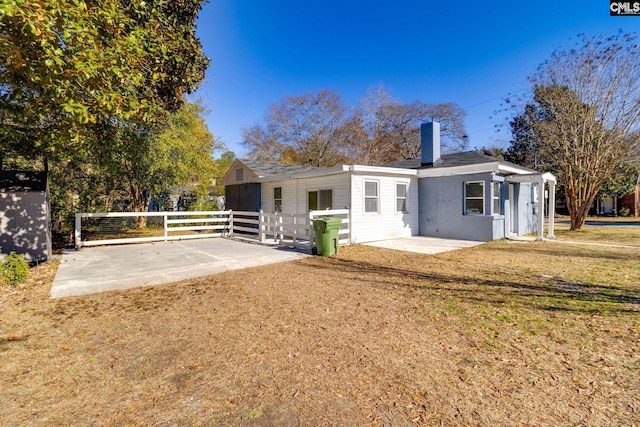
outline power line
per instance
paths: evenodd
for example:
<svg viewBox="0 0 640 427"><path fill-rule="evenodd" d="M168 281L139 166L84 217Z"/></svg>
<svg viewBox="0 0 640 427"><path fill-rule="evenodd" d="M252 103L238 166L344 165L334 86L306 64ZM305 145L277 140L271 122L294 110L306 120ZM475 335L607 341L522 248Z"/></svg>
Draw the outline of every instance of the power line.
<svg viewBox="0 0 640 427"><path fill-rule="evenodd" d="M460 107L464 110L478 106L498 99L504 99L509 96L527 91L528 89L522 89L512 92L510 92L506 94L488 99L479 102L468 106L462 107Z"/></svg>

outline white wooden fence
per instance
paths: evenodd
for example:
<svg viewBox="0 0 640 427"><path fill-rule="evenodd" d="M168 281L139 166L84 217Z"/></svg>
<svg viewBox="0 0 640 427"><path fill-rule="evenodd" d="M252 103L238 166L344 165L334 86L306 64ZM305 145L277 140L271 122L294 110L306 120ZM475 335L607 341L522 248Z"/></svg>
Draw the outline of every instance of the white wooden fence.
<svg viewBox="0 0 640 427"><path fill-rule="evenodd" d="M327 217L341 218L342 222L339 232L339 244L345 245L350 243L350 218L348 209L332 210L312 211L307 214L294 214L234 211L164 212L120 212L98 213L78 213L75 217L75 245L77 249L88 246L162 241L231 236L266 243L290 246L309 250L314 246L313 219ZM128 220L141 217L158 220L162 218L162 229L158 227L156 235L152 236L107 238L83 240L83 219L100 218Z"/></svg>

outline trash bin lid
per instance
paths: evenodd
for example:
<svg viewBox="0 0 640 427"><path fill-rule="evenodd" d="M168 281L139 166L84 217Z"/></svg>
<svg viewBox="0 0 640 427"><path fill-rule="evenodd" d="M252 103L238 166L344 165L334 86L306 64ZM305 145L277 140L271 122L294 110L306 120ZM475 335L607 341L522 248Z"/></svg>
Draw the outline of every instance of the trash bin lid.
<svg viewBox="0 0 640 427"><path fill-rule="evenodd" d="M335 229L340 227L342 223L342 219L340 218L323 218L326 222L326 227L330 229Z"/></svg>
<svg viewBox="0 0 640 427"><path fill-rule="evenodd" d="M313 229L316 231L323 231L326 229L327 225L327 218L320 218L316 219L313 219Z"/></svg>

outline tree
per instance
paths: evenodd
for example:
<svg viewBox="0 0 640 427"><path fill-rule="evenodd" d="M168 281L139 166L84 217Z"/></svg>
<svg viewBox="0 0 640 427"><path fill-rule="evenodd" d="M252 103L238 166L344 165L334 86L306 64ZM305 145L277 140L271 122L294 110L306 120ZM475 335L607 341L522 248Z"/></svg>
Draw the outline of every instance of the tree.
<svg viewBox="0 0 640 427"><path fill-rule="evenodd" d="M112 143L101 151L96 160L103 170L108 170L130 202L130 211L142 212L147 210L150 196L163 194L178 190L182 193L189 193L202 197L211 191L217 171L214 155L215 151L224 149L224 145L216 143L209 131L201 115L204 111L200 104L185 103L179 110L168 115L166 124L162 126L139 125L128 123L115 127L111 137ZM145 224L142 216L138 225Z"/></svg>
<svg viewBox="0 0 640 427"><path fill-rule="evenodd" d="M120 126L121 122L157 123L166 111L176 111L182 103L182 95L194 89L204 76L208 62L195 35L195 22L202 0L150 1L114 0L92 2L81 0L18 0L0 2L0 151L20 148L20 155L75 155L101 144L111 125Z"/></svg>
<svg viewBox="0 0 640 427"><path fill-rule="evenodd" d="M323 90L316 93L288 97L279 103L271 106L266 116L264 125L256 124L243 130L244 145L250 149L249 156L257 160L320 166L332 166L340 162L347 162L365 165L375 165L403 159L420 157L420 124L433 119L441 122L443 153L463 150L468 145L464 129L464 111L454 104L429 104L418 101L406 104L392 98L383 85L369 89L357 108L349 110L343 105L338 94L332 90Z"/></svg>
<svg viewBox="0 0 640 427"><path fill-rule="evenodd" d="M453 103L439 104L429 104L417 100L405 105L391 96L381 84L380 85L369 89L349 123L348 127L342 132L350 158L354 163L372 165L398 160L420 158L421 150L420 125L431 120L441 122L442 152L449 153L464 150L467 146L467 139L464 127L464 111Z"/></svg>
<svg viewBox="0 0 640 427"><path fill-rule="evenodd" d="M621 166L602 187L599 192L599 197L614 197L619 198L629 194L634 193L638 182L638 177L640 174L640 163L628 163Z"/></svg>
<svg viewBox="0 0 640 427"><path fill-rule="evenodd" d="M288 153L289 149L293 149L296 155L295 162L311 166L331 166L336 164L340 158L339 148L336 143L338 132L345 122L346 107L342 104L340 97L334 90L321 90L316 93L306 93L302 95L285 97L280 103L272 104L265 118L266 126L257 125L243 130L243 144L251 150L249 154L252 158L271 161L278 161Z"/></svg>
<svg viewBox="0 0 640 427"><path fill-rule="evenodd" d="M593 201L602 187L622 165L638 157L640 141L640 49L633 34L619 34L615 36L588 38L582 34L576 48L555 51L549 60L540 65L537 71L530 79L533 89L533 101L516 119L518 124L517 128L525 131L522 136L514 132L514 140L535 149L538 160L552 167L565 191L571 222L571 230L581 230Z"/></svg>

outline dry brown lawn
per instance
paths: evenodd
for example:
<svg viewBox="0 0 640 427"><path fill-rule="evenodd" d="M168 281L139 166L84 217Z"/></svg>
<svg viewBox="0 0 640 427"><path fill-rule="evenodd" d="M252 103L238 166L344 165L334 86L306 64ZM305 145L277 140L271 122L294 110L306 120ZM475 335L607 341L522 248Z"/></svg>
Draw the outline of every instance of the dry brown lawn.
<svg viewBox="0 0 640 427"><path fill-rule="evenodd" d="M34 267L29 282L16 288L0 287L0 426L110 425L197 426L236 425L285 426L308 425L463 425L600 426L640 424L640 249L582 246L543 242L500 242L433 256L405 253L357 245L343 248L335 258L309 257L304 260L233 272L167 285L56 300L47 298L56 265Z"/></svg>

